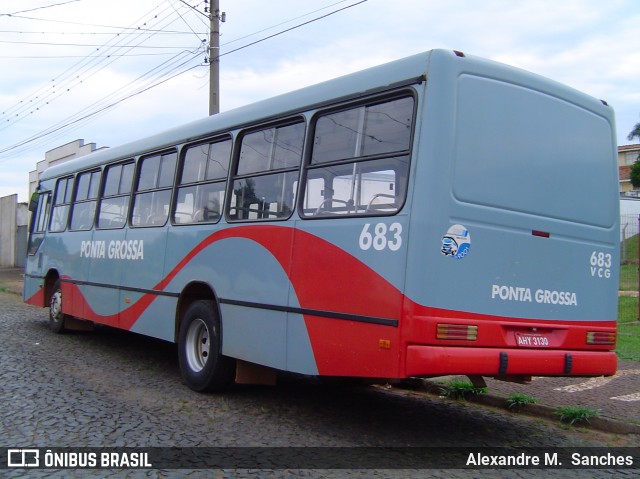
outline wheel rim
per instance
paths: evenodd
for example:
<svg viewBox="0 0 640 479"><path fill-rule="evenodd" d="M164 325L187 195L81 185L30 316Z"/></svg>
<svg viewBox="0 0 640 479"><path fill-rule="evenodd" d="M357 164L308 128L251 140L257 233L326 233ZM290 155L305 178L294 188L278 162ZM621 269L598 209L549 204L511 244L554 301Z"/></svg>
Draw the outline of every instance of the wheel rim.
<svg viewBox="0 0 640 479"><path fill-rule="evenodd" d="M58 324L62 321L63 317L62 312L62 293L58 290L52 295L50 303L50 316L52 321Z"/></svg>
<svg viewBox="0 0 640 479"><path fill-rule="evenodd" d="M205 366L210 353L210 332L205 322L201 319L197 318L190 325L187 333L186 344L186 356L189 367L195 372L201 371Z"/></svg>

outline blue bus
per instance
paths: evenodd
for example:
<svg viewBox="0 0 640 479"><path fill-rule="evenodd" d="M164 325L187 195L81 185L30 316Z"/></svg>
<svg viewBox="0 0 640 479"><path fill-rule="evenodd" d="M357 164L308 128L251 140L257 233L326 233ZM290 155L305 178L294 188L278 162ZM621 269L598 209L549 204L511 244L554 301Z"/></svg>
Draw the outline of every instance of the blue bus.
<svg viewBox="0 0 640 479"><path fill-rule="evenodd" d="M203 119L123 146L100 150L45 170L31 202L32 219L25 272L24 301L50 310L49 325L54 332L102 324L177 343L182 380L195 391L220 390L234 383L274 382L278 370L314 376L392 379L456 374L520 381L536 376L614 375L619 257L619 210L614 112L609 105L558 83L509 66L454 51L432 50Z"/></svg>

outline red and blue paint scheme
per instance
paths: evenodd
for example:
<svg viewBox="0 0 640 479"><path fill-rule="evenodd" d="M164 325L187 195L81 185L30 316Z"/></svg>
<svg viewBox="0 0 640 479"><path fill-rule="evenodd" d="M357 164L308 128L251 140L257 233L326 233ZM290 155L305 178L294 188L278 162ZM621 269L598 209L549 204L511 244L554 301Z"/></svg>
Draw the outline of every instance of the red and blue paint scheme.
<svg viewBox="0 0 640 479"><path fill-rule="evenodd" d="M303 91L238 112L230 112L158 137L47 173L40 186L50 192L57 177L171 145L180 145L216 130L245 129L249 121L296 110L310 122L320 108L334 107L329 100L372 90L378 84L410 91L416 105L408 184L403 204L394 215L307 218L301 206L283 221L230 222L228 215L215 224L189 225L166 224L156 228L95 229L44 234L27 261L24 301L40 307L49 305L54 279L61 279L64 314L175 342L184 305L202 295L215 303L221 324L221 354L267 367L309 375L390 378L460 374L508 377L539 375L612 375L616 371L615 326L617 311L618 244L617 175L612 111L608 106L561 85L515 69L450 52L434 51Z"/></svg>

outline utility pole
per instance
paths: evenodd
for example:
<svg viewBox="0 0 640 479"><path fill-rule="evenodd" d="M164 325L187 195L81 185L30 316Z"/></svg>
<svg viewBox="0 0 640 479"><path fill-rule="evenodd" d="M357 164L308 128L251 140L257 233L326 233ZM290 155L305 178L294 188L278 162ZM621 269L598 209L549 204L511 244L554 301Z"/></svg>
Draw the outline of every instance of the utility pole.
<svg viewBox="0 0 640 479"><path fill-rule="evenodd" d="M220 103L219 99L220 95L219 68L219 56L220 52L219 48L220 26L220 22L224 22L226 18L225 12L220 12L219 0L212 0L209 13L210 23L210 39L209 54L210 76L209 114L212 115L219 113L220 107Z"/></svg>

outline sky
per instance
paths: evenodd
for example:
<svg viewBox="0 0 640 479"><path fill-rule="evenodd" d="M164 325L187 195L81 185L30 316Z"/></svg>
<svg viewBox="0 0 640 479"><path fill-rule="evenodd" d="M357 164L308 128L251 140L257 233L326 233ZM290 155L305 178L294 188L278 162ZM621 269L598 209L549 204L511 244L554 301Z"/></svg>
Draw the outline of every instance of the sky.
<svg viewBox="0 0 640 479"><path fill-rule="evenodd" d="M395 0L219 0L226 21L220 26L220 111L227 110L376 65L435 48L453 49L505 63L554 79L605 101L615 109L618 145L630 144L626 137L640 118L640 0ZM80 139L99 147L116 146L204 117L208 114L208 67L205 61L209 25L203 9L209 5L199 0L1 0L0 5L0 197L18 193L18 201L28 201L28 175L51 149Z"/></svg>

